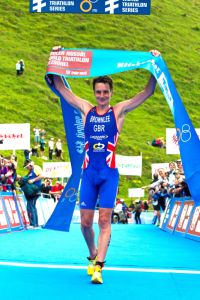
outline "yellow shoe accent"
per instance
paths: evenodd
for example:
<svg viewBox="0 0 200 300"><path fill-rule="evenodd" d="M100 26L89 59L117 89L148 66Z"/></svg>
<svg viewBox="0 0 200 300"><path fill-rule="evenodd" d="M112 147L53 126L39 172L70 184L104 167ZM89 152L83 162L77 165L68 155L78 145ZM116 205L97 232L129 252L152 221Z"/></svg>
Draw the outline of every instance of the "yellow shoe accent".
<svg viewBox="0 0 200 300"><path fill-rule="evenodd" d="M95 267L97 258L97 257L96 255L95 259L92 260L88 258L89 262L87 270L87 274L90 276L92 276L94 272Z"/></svg>
<svg viewBox="0 0 200 300"><path fill-rule="evenodd" d="M98 265L96 265L94 269L94 272L91 279L91 282L95 284L101 284L103 283L102 274L102 268Z"/></svg>

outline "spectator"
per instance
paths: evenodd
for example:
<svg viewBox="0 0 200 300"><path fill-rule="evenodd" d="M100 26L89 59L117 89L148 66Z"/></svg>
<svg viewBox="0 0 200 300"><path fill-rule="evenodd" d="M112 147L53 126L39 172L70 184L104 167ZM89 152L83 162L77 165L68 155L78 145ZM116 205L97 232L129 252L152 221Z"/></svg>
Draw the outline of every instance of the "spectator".
<svg viewBox="0 0 200 300"><path fill-rule="evenodd" d="M34 146L31 150L31 152L32 156L39 157L38 152L37 146Z"/></svg>
<svg viewBox="0 0 200 300"><path fill-rule="evenodd" d="M154 174L154 178L150 185L142 187L143 188L148 188L148 194L149 194L148 198L148 202L151 202L153 196L156 188L160 189L159 188L161 184L165 187L168 187L169 185L168 179L165 170L162 168L159 169L155 171L157 172Z"/></svg>
<svg viewBox="0 0 200 300"><path fill-rule="evenodd" d="M135 208L135 205L133 200L132 202L129 206L129 211L133 212Z"/></svg>
<svg viewBox="0 0 200 300"><path fill-rule="evenodd" d="M182 162L179 158L176 162L178 171L181 175L184 175L184 170L183 169Z"/></svg>
<svg viewBox="0 0 200 300"><path fill-rule="evenodd" d="M6 167L7 160L8 159L6 159L2 157L1 156L0 167L0 178L2 186L2 191L6 191L7 189L6 183L6 179L5 175L7 174L8 170L7 165Z"/></svg>
<svg viewBox="0 0 200 300"><path fill-rule="evenodd" d="M167 193L167 188L166 188L163 183L161 186L157 186L155 192L152 197L152 204L154 208L154 211L158 212L156 213L158 222L157 225L158 226L160 225L161 211L161 210L164 211L166 206L166 199L171 196Z"/></svg>
<svg viewBox="0 0 200 300"><path fill-rule="evenodd" d="M16 64L16 75L19 76L21 75L21 67L20 62L19 60Z"/></svg>
<svg viewBox="0 0 200 300"><path fill-rule="evenodd" d="M15 159L13 158L12 158L6 162L7 172L4 177L5 188L6 186L5 190L12 190L13 192L16 191L16 185L15 185L17 177L17 173L16 170L17 166L15 162ZM12 160L14 159L14 161Z"/></svg>
<svg viewBox="0 0 200 300"><path fill-rule="evenodd" d="M40 136L40 157L44 158L45 145L46 143L43 135L41 138Z"/></svg>
<svg viewBox="0 0 200 300"><path fill-rule="evenodd" d="M187 183L184 181L179 182L181 183L177 183L171 191L173 193L173 197L189 197L191 196Z"/></svg>
<svg viewBox="0 0 200 300"><path fill-rule="evenodd" d="M46 135L46 131L43 129L41 129L39 135L40 133L40 139L43 139L41 138L45 139Z"/></svg>
<svg viewBox="0 0 200 300"><path fill-rule="evenodd" d="M135 202L136 203L134 211L135 213L135 220L136 224L141 224L141 219L140 217L142 209L141 206L141 202L138 198Z"/></svg>
<svg viewBox="0 0 200 300"><path fill-rule="evenodd" d="M53 137L49 140L48 144L49 150L49 160L52 160L53 156L54 146L54 138Z"/></svg>
<svg viewBox="0 0 200 300"><path fill-rule="evenodd" d="M24 154L25 160L26 160L30 159L31 153L32 155L31 149L26 149L24 150Z"/></svg>
<svg viewBox="0 0 200 300"><path fill-rule="evenodd" d="M63 160L62 151L62 143L60 139L58 139L56 143L56 147L55 151L56 155L57 158Z"/></svg>
<svg viewBox="0 0 200 300"><path fill-rule="evenodd" d="M64 188L64 186L58 181L56 181L56 184L51 187L50 192L50 193L54 199L54 202L57 202L59 199L61 195Z"/></svg>
<svg viewBox="0 0 200 300"><path fill-rule="evenodd" d="M160 183L161 185L162 183L163 187L168 187L169 184L167 176L165 170L163 168L159 168L161 169L158 169L158 171Z"/></svg>
<svg viewBox="0 0 200 300"><path fill-rule="evenodd" d="M40 167L35 165L34 166L34 162L30 160L26 160L24 164L24 169L25 167L28 171L28 175L20 179L19 183L21 187L22 191L23 190L27 200L27 209L28 215L30 222L30 228L38 228L38 217L36 205L37 200L40 194L42 182L42 171Z"/></svg>
<svg viewBox="0 0 200 300"><path fill-rule="evenodd" d="M144 203L144 212L148 212L149 206L147 202L148 201L144 201L143 205Z"/></svg>
<svg viewBox="0 0 200 300"><path fill-rule="evenodd" d="M125 214L127 210L127 204L126 206L125 201L122 197L120 200L122 204L122 210Z"/></svg>
<svg viewBox="0 0 200 300"><path fill-rule="evenodd" d="M39 147L40 139L40 133L41 129L40 129L36 127L36 128L33 129L34 135L34 141L35 147Z"/></svg>
<svg viewBox="0 0 200 300"><path fill-rule="evenodd" d="M48 194L49 195L50 195L50 191L52 187L52 183L51 179L47 178L44 180L44 182L41 187L41 193L45 194L42 196L45 198L49 198Z"/></svg>
<svg viewBox="0 0 200 300"><path fill-rule="evenodd" d="M16 189L15 184L17 176L16 169L16 164L9 158L1 158L0 171L1 178L2 190L3 191L5 192L10 190L14 192Z"/></svg>
<svg viewBox="0 0 200 300"><path fill-rule="evenodd" d="M164 138L162 137L158 137L160 138L153 139L151 145L155 147L164 148L166 147Z"/></svg>
<svg viewBox="0 0 200 300"><path fill-rule="evenodd" d="M178 172L175 174L174 185L175 186L184 181L184 176L182 175Z"/></svg>
<svg viewBox="0 0 200 300"><path fill-rule="evenodd" d="M175 162L171 161L169 164L169 169L167 179L168 177L169 186L173 186L175 178L177 171L177 166Z"/></svg>
<svg viewBox="0 0 200 300"><path fill-rule="evenodd" d="M10 156L10 162L14 164L16 170L17 168L17 156L13 154Z"/></svg>
<svg viewBox="0 0 200 300"><path fill-rule="evenodd" d="M24 71L25 67L24 61L22 59L19 61L20 67L20 75L22 75Z"/></svg>
<svg viewBox="0 0 200 300"><path fill-rule="evenodd" d="M116 200L116 204L113 211L112 216L111 218L113 223L116 223L115 219L114 221L116 215L116 217L118 222L125 224L128 223L128 220L127 207L123 198L117 198Z"/></svg>

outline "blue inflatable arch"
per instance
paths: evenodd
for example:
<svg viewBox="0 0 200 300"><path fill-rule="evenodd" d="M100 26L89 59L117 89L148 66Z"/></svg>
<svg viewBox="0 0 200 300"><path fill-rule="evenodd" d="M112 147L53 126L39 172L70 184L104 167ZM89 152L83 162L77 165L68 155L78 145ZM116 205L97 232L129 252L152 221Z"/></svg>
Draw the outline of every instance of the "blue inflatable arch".
<svg viewBox="0 0 200 300"><path fill-rule="evenodd" d="M72 174L67 184L59 202L54 212L44 228L69 231L71 221L76 201L81 173L81 169L84 156L84 140L83 127L79 111L70 106L55 89L52 83L50 74L56 74L62 76L67 88L70 88L66 78L68 77L75 78L96 77L94 76L108 75L142 68L147 70L153 74L156 79L173 115L179 143L180 152L186 180L196 205L200 204L200 142L192 123L178 93L165 63L161 56L155 57L149 52L124 51L116 50L77 49L76 49L61 49L63 50L51 53L45 78L47 83L54 93L60 97L65 128L70 158L72 166Z"/></svg>

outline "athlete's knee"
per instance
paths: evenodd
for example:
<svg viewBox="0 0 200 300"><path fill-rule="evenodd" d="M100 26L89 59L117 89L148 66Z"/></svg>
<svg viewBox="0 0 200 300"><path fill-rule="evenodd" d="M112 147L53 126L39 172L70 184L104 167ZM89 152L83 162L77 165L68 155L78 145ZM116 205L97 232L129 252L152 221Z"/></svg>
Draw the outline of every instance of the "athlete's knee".
<svg viewBox="0 0 200 300"><path fill-rule="evenodd" d="M82 218L81 221L81 227L84 228L91 228L93 224L93 220L92 220L89 218Z"/></svg>
<svg viewBox="0 0 200 300"><path fill-rule="evenodd" d="M99 223L98 221L100 229L106 229L111 227L111 219L106 216L101 216L99 219Z"/></svg>
<svg viewBox="0 0 200 300"><path fill-rule="evenodd" d="M81 210L81 227L84 228L88 228L92 227L93 223L94 211Z"/></svg>

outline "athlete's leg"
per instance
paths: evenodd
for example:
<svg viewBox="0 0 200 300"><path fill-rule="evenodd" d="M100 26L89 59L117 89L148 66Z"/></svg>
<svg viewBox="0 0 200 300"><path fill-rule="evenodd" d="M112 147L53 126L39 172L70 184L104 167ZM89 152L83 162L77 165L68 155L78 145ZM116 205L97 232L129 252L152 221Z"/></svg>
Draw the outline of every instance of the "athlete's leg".
<svg viewBox="0 0 200 300"><path fill-rule="evenodd" d="M103 171L102 177L105 176L105 179L100 188L99 193L99 206L100 204L99 213L99 227L100 231L98 239L98 261L100 262L104 262L106 255L110 239L111 233L111 218L115 202L118 187L119 175L118 170L116 169L112 169L108 168Z"/></svg>
<svg viewBox="0 0 200 300"><path fill-rule="evenodd" d="M94 213L97 199L98 195L98 191L96 187L93 183L92 180L92 175L94 174L88 174L88 170L84 170L82 176L81 186L80 191L80 200L81 222L81 229L89 250L90 258L95 258L97 250L96 249L94 241L94 232L92 227L93 223Z"/></svg>
<svg viewBox="0 0 200 300"><path fill-rule="evenodd" d="M89 250L90 256L92 259L96 257L97 251L96 247L95 246L94 235L94 231L92 225L93 225L94 211L95 210L85 209L81 209L80 213L81 215L81 230Z"/></svg>
<svg viewBox="0 0 200 300"><path fill-rule="evenodd" d="M100 262L104 262L106 255L110 239L111 233L111 217L113 209L109 208L99 208L99 227L100 231L98 239L98 261Z"/></svg>

